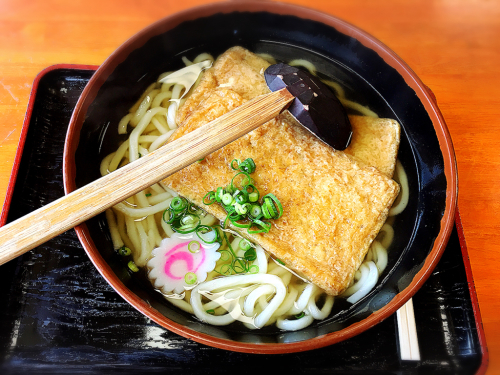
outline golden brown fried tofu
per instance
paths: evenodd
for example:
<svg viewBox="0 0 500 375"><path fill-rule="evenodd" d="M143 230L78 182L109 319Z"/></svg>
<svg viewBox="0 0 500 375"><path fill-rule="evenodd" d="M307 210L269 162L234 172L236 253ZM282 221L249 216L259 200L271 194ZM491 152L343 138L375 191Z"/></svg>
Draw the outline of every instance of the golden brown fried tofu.
<svg viewBox="0 0 500 375"><path fill-rule="evenodd" d="M268 193L274 193L282 203L284 212L282 218L272 221L272 227L269 233L249 234L245 230L240 233L261 246L294 270L300 272L331 295L337 295L346 289L360 265L370 245L386 219L388 211L399 191L399 185L375 168L364 166L347 154L334 150L318 140L301 126L288 121L282 115L239 139L209 155L205 159L182 170L163 181L167 186L222 220L226 217L225 211L217 204L206 206L202 201L206 193L228 184L235 173L228 165L234 159L253 158L257 167L252 177L262 196ZM260 70L266 63L255 55L249 60L247 50L237 47L224 53L205 75L193 94L186 102L178 117L184 120L169 141L174 140L238 106L250 98L244 89L251 86L254 93L267 90ZM241 73L252 67L255 74ZM242 62L243 66L239 72L237 61ZM249 82L243 82L246 76Z"/></svg>
<svg viewBox="0 0 500 375"><path fill-rule="evenodd" d="M349 116L353 131L351 143L344 152L355 157L358 160L369 166L373 166L392 179L394 173L399 146L400 138L400 127L398 122L392 119L378 118L363 116Z"/></svg>

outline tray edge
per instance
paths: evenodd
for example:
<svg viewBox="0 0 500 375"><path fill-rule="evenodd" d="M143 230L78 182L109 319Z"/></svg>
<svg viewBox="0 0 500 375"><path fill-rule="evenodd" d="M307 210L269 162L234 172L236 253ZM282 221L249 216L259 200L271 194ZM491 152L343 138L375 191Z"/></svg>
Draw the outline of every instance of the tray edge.
<svg viewBox="0 0 500 375"><path fill-rule="evenodd" d="M481 375L485 374L489 364L489 352L487 346L484 329L481 316L480 309L477 296L468 252L459 210L458 205L455 217L455 224L456 226L465 269L472 306L480 345L482 353L482 360L480 366L475 375Z"/></svg>
<svg viewBox="0 0 500 375"><path fill-rule="evenodd" d="M27 108L21 131L18 145L7 189L0 216L0 228L6 224L9 211L20 165L25 143L29 128L34 107L36 95L40 83L44 76L52 71L60 69L97 70L98 66L94 65L72 64L55 64L44 69L38 73L33 82L30 94Z"/></svg>

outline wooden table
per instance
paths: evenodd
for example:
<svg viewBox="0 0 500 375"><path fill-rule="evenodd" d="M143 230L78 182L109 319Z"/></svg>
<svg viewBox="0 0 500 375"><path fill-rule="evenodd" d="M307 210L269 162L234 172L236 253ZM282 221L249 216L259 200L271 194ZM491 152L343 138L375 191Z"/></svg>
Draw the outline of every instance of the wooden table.
<svg viewBox="0 0 500 375"><path fill-rule="evenodd" d="M459 206L490 356L490 364L487 374L500 374L500 271L500 25L500 1L463 0L459 2L448 0L390 0L383 2L356 0L347 1L329 0L287 0L294 3L309 6L349 21L375 36L399 54L417 74L434 92L453 139L459 170ZM58 63L99 64L126 39L155 20L182 9L210 2L206 0L161 1L109 0L64 1L51 0L0 0L0 203L4 200L32 84L37 73L47 66Z"/></svg>

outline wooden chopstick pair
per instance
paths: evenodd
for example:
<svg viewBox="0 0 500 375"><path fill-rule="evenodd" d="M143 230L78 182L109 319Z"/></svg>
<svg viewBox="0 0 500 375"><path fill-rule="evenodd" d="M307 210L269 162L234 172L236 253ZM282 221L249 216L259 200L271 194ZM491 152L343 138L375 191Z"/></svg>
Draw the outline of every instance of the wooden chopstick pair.
<svg viewBox="0 0 500 375"><path fill-rule="evenodd" d="M397 312L398 334L400 350L400 356L401 360L420 360L420 355L416 327L413 305L412 299L409 299L406 304L401 307Z"/></svg>

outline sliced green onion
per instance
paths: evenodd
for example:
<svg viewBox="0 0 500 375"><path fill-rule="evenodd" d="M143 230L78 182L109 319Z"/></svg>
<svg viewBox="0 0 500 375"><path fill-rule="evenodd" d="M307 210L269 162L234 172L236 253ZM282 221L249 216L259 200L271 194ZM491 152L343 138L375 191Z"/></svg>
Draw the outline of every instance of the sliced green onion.
<svg viewBox="0 0 500 375"><path fill-rule="evenodd" d="M216 202L216 193L212 191L210 191L205 195L203 199L203 203L207 205L210 205Z"/></svg>
<svg viewBox="0 0 500 375"><path fill-rule="evenodd" d="M255 191L259 192L258 191L255 186L252 183L245 185L243 188L246 192L250 194L251 193L255 192Z"/></svg>
<svg viewBox="0 0 500 375"><path fill-rule="evenodd" d="M208 309L210 310L206 310L207 315L208 314L213 315L215 314L215 310L213 309Z"/></svg>
<svg viewBox="0 0 500 375"><path fill-rule="evenodd" d="M241 220L243 218L241 214L238 214L233 205L233 209L229 212L228 216L230 220Z"/></svg>
<svg viewBox="0 0 500 375"><path fill-rule="evenodd" d="M221 240L221 246L223 246L223 242L225 241L228 247L231 254L235 259L236 257L236 255L232 248L232 246L224 230L223 231L221 227L222 234L223 240L222 242ZM217 226L213 227L215 228L219 227Z"/></svg>
<svg viewBox="0 0 500 375"><path fill-rule="evenodd" d="M187 213L194 214L198 215L198 214L202 212L202 210L198 208L198 207L193 204L188 204L187 209Z"/></svg>
<svg viewBox="0 0 500 375"><path fill-rule="evenodd" d="M246 251L252 248L252 247L251 243L247 240L246 239L242 239L239 243L239 246L241 250Z"/></svg>
<svg viewBox="0 0 500 375"><path fill-rule="evenodd" d="M225 263L218 266L215 271L222 275L229 275L247 273L258 273L260 268L256 265L250 263L256 259L256 254L255 249L251 248L245 251L244 257L238 257L232 247L225 230L220 225L216 225L212 228L221 235L220 247L224 250L219 250L220 254L221 254L220 261ZM239 244L243 241L247 241L246 239L242 239ZM244 243L242 247L245 247Z"/></svg>
<svg viewBox="0 0 500 375"><path fill-rule="evenodd" d="M260 206L258 205L252 205L252 207L250 211L250 215L254 218L255 218L259 217L262 213L262 210Z"/></svg>
<svg viewBox="0 0 500 375"><path fill-rule="evenodd" d="M249 194L249 201L253 203L258 201L259 197L259 192L257 191L255 192L253 192Z"/></svg>
<svg viewBox="0 0 500 375"><path fill-rule="evenodd" d="M239 169L243 172L245 172L250 174L254 172L256 167L255 162L250 157L239 164Z"/></svg>
<svg viewBox="0 0 500 375"><path fill-rule="evenodd" d="M235 189L232 187L231 182L225 189L226 193L231 194L233 193Z"/></svg>
<svg viewBox="0 0 500 375"><path fill-rule="evenodd" d="M269 211L269 209L267 205L265 204L264 203L261 207L263 215L266 219L270 219L272 218L272 214Z"/></svg>
<svg viewBox="0 0 500 375"><path fill-rule="evenodd" d="M172 229L176 232L182 234L188 234L193 232L196 230L196 226L188 225L184 226L178 227L173 227L172 225Z"/></svg>
<svg viewBox="0 0 500 375"><path fill-rule="evenodd" d="M285 264L283 261L277 258L276 257L275 261L284 266Z"/></svg>
<svg viewBox="0 0 500 375"><path fill-rule="evenodd" d="M222 200L222 198L225 193L223 188L222 187L218 187L217 190L216 195L216 199L218 203L219 201L219 204Z"/></svg>
<svg viewBox="0 0 500 375"><path fill-rule="evenodd" d="M276 210L272 201L270 198L264 198L264 202L262 206L264 214L265 217L269 219L271 218L276 219L278 214L277 210ZM268 214L268 216L266 216L265 212L269 213Z"/></svg>
<svg viewBox="0 0 500 375"><path fill-rule="evenodd" d="M186 283L186 284L190 285L194 285L197 281L197 277L195 273L191 272L187 272L189 273L186 273L184 279Z"/></svg>
<svg viewBox="0 0 500 375"><path fill-rule="evenodd" d="M136 264L132 261L129 261L128 263L128 267L131 271L136 272L140 271L139 270L139 269Z"/></svg>
<svg viewBox="0 0 500 375"><path fill-rule="evenodd" d="M248 228L252 225L250 224L252 223L248 222L241 223L238 221L243 219L243 215L238 214L236 211L232 211L226 218L226 220L229 219L233 225L239 228Z"/></svg>
<svg viewBox="0 0 500 375"><path fill-rule="evenodd" d="M267 200L268 203L266 203L267 206L272 218L275 219L277 219L278 213L274 206L270 202L270 200Z"/></svg>
<svg viewBox="0 0 500 375"><path fill-rule="evenodd" d="M248 193L247 193L243 191L235 197L234 198L236 203L242 204L242 205L249 202L248 197Z"/></svg>
<svg viewBox="0 0 500 375"><path fill-rule="evenodd" d="M248 233L254 234L259 233L268 233L271 228L271 224L267 222L262 221L257 219L256 218L253 222L254 225L260 227L260 229L254 230L248 230Z"/></svg>
<svg viewBox="0 0 500 375"><path fill-rule="evenodd" d="M244 257L247 261L251 262L256 260L257 259L257 255L255 249L251 248L244 253Z"/></svg>
<svg viewBox="0 0 500 375"><path fill-rule="evenodd" d="M239 170L239 166L241 162L239 159L234 159L232 160L230 165L231 169L235 170ZM235 165L236 163L236 167Z"/></svg>
<svg viewBox="0 0 500 375"><path fill-rule="evenodd" d="M221 254L220 260L224 262L230 260L231 258L231 253L229 251L225 250L221 250L220 252Z"/></svg>
<svg viewBox="0 0 500 375"><path fill-rule="evenodd" d="M233 261L232 266L232 267L236 274L237 273L241 273L246 272L247 268L248 269L246 260L247 259L238 257Z"/></svg>
<svg viewBox="0 0 500 375"><path fill-rule="evenodd" d="M251 227L252 225L252 223L250 222L246 222L242 223L236 220L230 220L232 224L236 227L246 229Z"/></svg>
<svg viewBox="0 0 500 375"><path fill-rule="evenodd" d="M196 233L198 237L199 238L203 241L208 244L211 244L216 242L220 242L220 237L217 231L213 228L209 226L205 225L199 225L196 229ZM214 239L212 241L208 241L203 235L208 233L212 231L216 232L215 233Z"/></svg>
<svg viewBox="0 0 500 375"><path fill-rule="evenodd" d="M223 264L219 269L220 270L216 271L222 275L231 275L232 269L231 265L227 264Z"/></svg>
<svg viewBox="0 0 500 375"><path fill-rule="evenodd" d="M150 193L146 193L145 196L148 197L152 196L152 194Z"/></svg>
<svg viewBox="0 0 500 375"><path fill-rule="evenodd" d="M190 214L185 214L178 220L171 224L171 228L175 231L182 234L187 234L193 232L200 226L201 220L198 215Z"/></svg>
<svg viewBox="0 0 500 375"><path fill-rule="evenodd" d="M200 252L201 246L200 242L196 241L192 241L188 244L188 248L189 252L194 253Z"/></svg>
<svg viewBox="0 0 500 375"><path fill-rule="evenodd" d="M248 270L248 273L255 274L259 273L259 269L260 270L258 265L253 264L253 265L250 266Z"/></svg>
<svg viewBox="0 0 500 375"><path fill-rule="evenodd" d="M233 193L237 188L236 183L238 178L243 178L240 182L240 186L243 187L252 184L253 180L248 173L244 172L238 172L232 179L230 185ZM242 176L244 177L239 177Z"/></svg>
<svg viewBox="0 0 500 375"><path fill-rule="evenodd" d="M131 253L131 249L125 246L122 246L118 251L119 255L124 256L129 256Z"/></svg>
<svg viewBox="0 0 500 375"><path fill-rule="evenodd" d="M241 203L235 203L234 207L236 212L241 215L245 215L248 211L248 206L240 204Z"/></svg>
<svg viewBox="0 0 500 375"><path fill-rule="evenodd" d="M190 214L186 214L188 215L183 216L180 222L182 225L183 226L191 226L195 224L200 218L196 215Z"/></svg>
<svg viewBox="0 0 500 375"><path fill-rule="evenodd" d="M299 314L295 315L296 320L297 319L300 319L306 315L304 314L306 313L302 312Z"/></svg>
<svg viewBox="0 0 500 375"><path fill-rule="evenodd" d="M164 222L170 224L172 223L175 218L175 215L171 212L170 208L169 208L165 210L162 216ZM164 216L168 213L168 219Z"/></svg>
<svg viewBox="0 0 500 375"><path fill-rule="evenodd" d="M277 211L277 217L275 217L276 219L280 218L283 214L283 208L280 202L276 196L274 194L270 193L263 197L263 198L265 202L266 198L270 199L274 205L274 206Z"/></svg>
<svg viewBox="0 0 500 375"><path fill-rule="evenodd" d="M230 217L231 216L227 215L224 221L223 226L224 230L226 228L228 228L228 224L230 221Z"/></svg>
<svg viewBox="0 0 500 375"><path fill-rule="evenodd" d="M233 198L231 194L227 193L223 195L222 199L222 203L225 205L231 205Z"/></svg>
<svg viewBox="0 0 500 375"><path fill-rule="evenodd" d="M170 208L175 212L179 212L186 208L187 207L187 203L186 199L178 197L174 197L176 198L173 198L170 204Z"/></svg>
<svg viewBox="0 0 500 375"><path fill-rule="evenodd" d="M206 194L203 199L204 204L209 205L216 202L221 203L227 214L222 227L226 229L230 221L237 228L247 228L248 233L268 233L271 228L271 224L260 219L276 219L282 216L283 212L283 207L277 198L272 194L268 194L262 198L262 204L259 204L260 193L257 188L253 185L253 180L249 175L255 171L255 163L252 158L247 158L242 162L238 159L233 159L230 164L230 167L237 172L226 187L218 187L215 192L211 191ZM182 211L182 204L176 201L176 205L171 205L171 210L175 212L169 214L168 223L172 225L180 220L178 211ZM180 225L177 225L172 228L177 231ZM183 219L180 224L186 224Z"/></svg>

